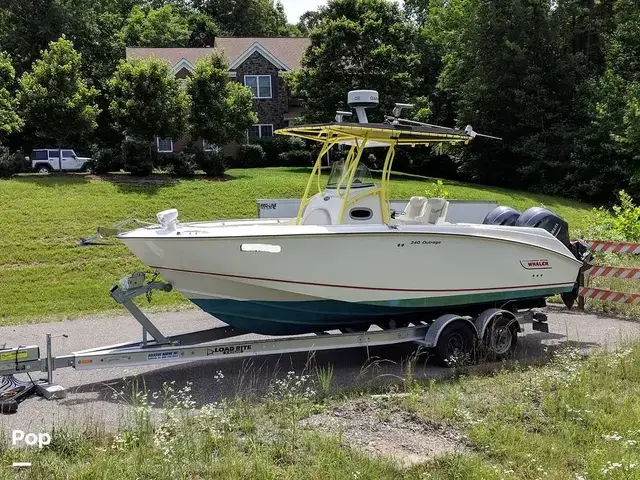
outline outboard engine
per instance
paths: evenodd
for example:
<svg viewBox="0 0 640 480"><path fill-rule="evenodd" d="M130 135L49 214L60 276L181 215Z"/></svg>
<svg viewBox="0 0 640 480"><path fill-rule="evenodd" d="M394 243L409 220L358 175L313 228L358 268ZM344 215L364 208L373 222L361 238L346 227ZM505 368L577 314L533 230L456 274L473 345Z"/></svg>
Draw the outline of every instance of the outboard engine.
<svg viewBox="0 0 640 480"><path fill-rule="evenodd" d="M491 225L514 226L521 214L519 211L507 206L500 206L495 208L487 214L482 223L487 225Z"/></svg>
<svg viewBox="0 0 640 480"><path fill-rule="evenodd" d="M560 216L542 207L534 207L525 211L516 222L516 226L543 228L560 240L583 265L580 270L580 275L593 266L593 256L588 246L583 241L577 241L571 242L569 238L569 231L567 222ZM561 297L566 306L570 309L577 298L579 290L579 282L576 280L576 285L571 292L563 293Z"/></svg>
<svg viewBox="0 0 640 480"><path fill-rule="evenodd" d="M560 216L542 207L532 207L523 213L516 222L516 226L541 228L546 230L557 238L565 245L570 248L568 223Z"/></svg>

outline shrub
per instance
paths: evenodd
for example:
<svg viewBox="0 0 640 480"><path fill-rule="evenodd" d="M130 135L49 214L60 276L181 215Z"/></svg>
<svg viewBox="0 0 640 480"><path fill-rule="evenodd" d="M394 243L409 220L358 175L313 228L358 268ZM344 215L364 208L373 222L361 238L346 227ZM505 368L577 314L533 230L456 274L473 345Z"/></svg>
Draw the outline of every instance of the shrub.
<svg viewBox="0 0 640 480"><path fill-rule="evenodd" d="M416 148L415 152L412 152L412 163L411 168L413 173L433 177L449 179L457 179L461 177L458 171L458 164L453 156L444 154L440 155L430 150L423 148L420 149Z"/></svg>
<svg viewBox="0 0 640 480"><path fill-rule="evenodd" d="M9 177L15 174L26 171L24 156L19 153L11 153L7 147L0 146L0 177Z"/></svg>
<svg viewBox="0 0 640 480"><path fill-rule="evenodd" d="M103 149L98 149L93 152L91 160L87 163L87 167L92 173L99 174L103 174L114 171L119 171L121 168L121 159L118 151L110 148L101 148Z"/></svg>
<svg viewBox="0 0 640 480"><path fill-rule="evenodd" d="M371 149L370 155L363 155L361 161L370 168L375 170L383 168L387 153L387 149L376 147ZM392 171L409 173L411 166L411 156L406 148L399 147L401 148L396 148L394 160L392 166ZM345 151L344 155L346 159L347 152Z"/></svg>
<svg viewBox="0 0 640 480"><path fill-rule="evenodd" d="M618 193L619 204L612 206L612 214L602 207L592 210L590 222L586 230L586 235L594 239L606 240L640 242L640 206L636 206L628 193L621 189Z"/></svg>
<svg viewBox="0 0 640 480"><path fill-rule="evenodd" d="M286 166L296 167L297 166L308 166L312 165L313 161L310 152L306 150L294 150L292 151L284 152L279 155L279 165Z"/></svg>
<svg viewBox="0 0 640 480"><path fill-rule="evenodd" d="M444 186L442 180L438 180L435 182L431 183L425 191L425 196L431 198L443 198L445 199L450 197L450 193Z"/></svg>
<svg viewBox="0 0 640 480"><path fill-rule="evenodd" d="M159 157L167 171L170 175L181 178L189 178L195 176L197 167L196 159L196 155L187 151L184 151L179 153L170 153L164 154Z"/></svg>
<svg viewBox="0 0 640 480"><path fill-rule="evenodd" d="M245 144L240 147L234 166L238 168L258 168L266 166L265 155L264 149L259 144Z"/></svg>
<svg viewBox="0 0 640 480"><path fill-rule="evenodd" d="M222 177L226 169L226 161L225 157L221 151L214 151L210 152L202 152L197 158L198 167L206 173L207 175L215 177Z"/></svg>
<svg viewBox="0 0 640 480"><path fill-rule="evenodd" d="M306 145L304 141L300 138L278 135L276 136L266 137L256 141L255 145L260 145L263 149L265 153L265 166L282 166L280 155L283 153L298 150L304 150Z"/></svg>
<svg viewBox="0 0 640 480"><path fill-rule="evenodd" d="M125 170L129 172L134 176L147 176L153 172L154 160L152 152L152 145L150 142L142 141L135 139L126 139L122 145L122 161Z"/></svg>

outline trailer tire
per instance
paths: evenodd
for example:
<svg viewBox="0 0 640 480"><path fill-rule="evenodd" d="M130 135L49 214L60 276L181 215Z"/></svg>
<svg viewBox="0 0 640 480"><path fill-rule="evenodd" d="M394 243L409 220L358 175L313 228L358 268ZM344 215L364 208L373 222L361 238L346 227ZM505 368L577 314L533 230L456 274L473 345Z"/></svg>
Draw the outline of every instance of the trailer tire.
<svg viewBox="0 0 640 480"><path fill-rule="evenodd" d="M502 360L511 357L516 349L519 329L517 323L514 319L504 315L499 315L494 318L487 327L482 342L482 346L485 353L489 360Z"/></svg>
<svg viewBox="0 0 640 480"><path fill-rule="evenodd" d="M460 356L472 356L476 336L473 327L467 322L462 320L452 322L444 328L440 334L436 345L434 349L437 363L442 366L447 367L451 366L450 358Z"/></svg>

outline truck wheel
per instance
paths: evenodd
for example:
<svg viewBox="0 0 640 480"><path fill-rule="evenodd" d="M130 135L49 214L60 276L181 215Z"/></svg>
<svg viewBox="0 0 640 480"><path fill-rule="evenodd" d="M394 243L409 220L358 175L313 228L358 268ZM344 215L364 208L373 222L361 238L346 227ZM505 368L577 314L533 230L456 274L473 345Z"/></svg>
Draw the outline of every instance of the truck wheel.
<svg viewBox="0 0 640 480"><path fill-rule="evenodd" d="M474 331L470 325L463 321L454 321L442 330L436 345L435 350L436 360L439 365L447 367L451 366L451 360L459 359L467 356L470 358L473 350L475 337Z"/></svg>
<svg viewBox="0 0 640 480"><path fill-rule="evenodd" d="M501 315L494 318L486 330L483 340L484 347L491 360L501 360L510 357L513 353L517 344L517 327L514 320L505 315Z"/></svg>
<svg viewBox="0 0 640 480"><path fill-rule="evenodd" d="M37 173L46 174L50 173L52 170L52 169L49 165L43 164L39 165L36 168Z"/></svg>

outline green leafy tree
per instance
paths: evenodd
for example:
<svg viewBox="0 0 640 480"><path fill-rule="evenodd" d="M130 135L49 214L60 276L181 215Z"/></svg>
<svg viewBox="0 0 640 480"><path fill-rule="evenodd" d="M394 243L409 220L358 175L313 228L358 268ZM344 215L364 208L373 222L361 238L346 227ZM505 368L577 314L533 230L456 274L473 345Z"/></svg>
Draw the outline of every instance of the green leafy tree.
<svg viewBox="0 0 640 480"><path fill-rule="evenodd" d="M443 32L442 39L444 43L443 69L439 77L439 88L449 95L457 115L459 126L471 124L477 132L503 137L502 141L477 138L463 151L460 159L463 171L476 180L485 183L550 190L557 188L566 174L567 148L572 142L566 136L566 120L570 115L574 93L574 77L566 66L571 63L571 56L558 53L561 41L552 23L549 3L542 0L504 0L473 2L460 0L444 7L453 11L437 16L432 21L441 23L435 29Z"/></svg>
<svg viewBox="0 0 640 480"><path fill-rule="evenodd" d="M221 28L226 35L235 36L287 36L299 34L299 30L294 26L288 24L282 5L279 1L274 4L272 0L196 0L192 3L197 10L210 16Z"/></svg>
<svg viewBox="0 0 640 480"><path fill-rule="evenodd" d="M96 118L99 112L95 99L99 92L94 87L89 87L81 72L81 55L75 51L71 42L63 37L57 41L50 43L48 50L43 51L41 58L34 63L31 71L23 74L19 81L20 87L18 98L25 124L34 132L36 137L44 141L53 141L59 147L86 140L96 127Z"/></svg>
<svg viewBox="0 0 640 480"><path fill-rule="evenodd" d="M221 29L217 23L212 18L205 14L196 12L190 14L187 18L191 33L188 42L188 47L213 47L215 40L215 38L221 34Z"/></svg>
<svg viewBox="0 0 640 480"><path fill-rule="evenodd" d="M19 131L23 127L23 122L17 111L18 104L16 98L12 93L15 77L15 71L12 65L10 56L4 52L0 52L0 144L6 135Z"/></svg>
<svg viewBox="0 0 640 480"><path fill-rule="evenodd" d="M121 61L109 85L109 110L120 132L124 135L150 142L156 137L179 137L185 130L188 108L188 96L178 80L172 75L168 64L157 59Z"/></svg>
<svg viewBox="0 0 640 480"><path fill-rule="evenodd" d="M191 99L190 122L191 133L194 138L202 138L212 145L222 146L232 141L240 141L249 127L258 122L257 117L253 110L253 102L251 90L237 82L229 81L228 72L228 66L224 58L220 54L214 53L208 58L198 62L194 74L188 81L188 89Z"/></svg>
<svg viewBox="0 0 640 480"><path fill-rule="evenodd" d="M607 35L604 47L604 75L588 83L584 91L582 107L588 114L587 120L579 131L571 155L571 167L567 180L567 188L572 195L594 201L605 202L613 201L615 192L626 187L636 195L640 194L640 60L640 12L635 1L627 0L617 0L613 6L610 23L612 31Z"/></svg>
<svg viewBox="0 0 640 480"><path fill-rule="evenodd" d="M419 58L415 50L416 30L395 3L382 0L331 0L326 7L321 7L318 14L311 23L314 27L310 32L311 45L302 61L302 68L290 77L293 93L303 99L306 110L306 117L310 120L326 120L334 117L337 108L345 108L347 92L354 89L375 89L380 93L381 107L371 112L371 118L379 120L382 113L389 113L394 103L409 100L416 92L416 80L413 74L419 66Z"/></svg>
<svg viewBox="0 0 640 480"><path fill-rule="evenodd" d="M173 5L167 5L154 9L135 5L132 10L121 33L124 43L129 46L152 47L160 48L165 47L185 47L189 40L191 33L187 19Z"/></svg>
<svg viewBox="0 0 640 480"><path fill-rule="evenodd" d="M41 51L46 49L49 43L59 38L63 32L60 27L67 23L67 16L64 7L59 0L5 0L0 5L0 44L5 51L9 52L12 56L19 74L27 70L38 57Z"/></svg>

